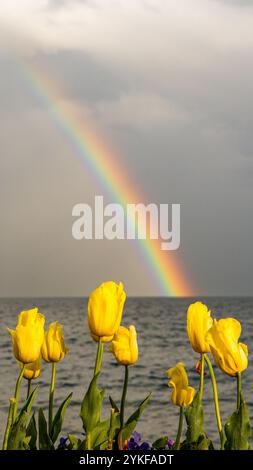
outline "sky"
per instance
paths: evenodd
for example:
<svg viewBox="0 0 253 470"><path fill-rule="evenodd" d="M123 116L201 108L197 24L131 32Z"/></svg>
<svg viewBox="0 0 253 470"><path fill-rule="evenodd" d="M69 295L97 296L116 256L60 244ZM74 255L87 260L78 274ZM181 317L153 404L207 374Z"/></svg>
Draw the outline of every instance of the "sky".
<svg viewBox="0 0 253 470"><path fill-rule="evenodd" d="M97 133L117 156L119 165L141 194L145 195L145 203L181 203L181 245L175 256L178 264L196 295L252 295L253 252L252 248L253 232L253 150L252 135L253 113L251 101L253 93L253 5L249 0L117 0L0 0L0 205L0 296L85 296L103 280L112 279L124 282L128 295L160 295L160 290L138 254L138 245L126 240L75 241L71 234L73 205L81 201L93 205L95 195L105 195L107 202L112 202L98 182L92 179L84 163L80 162L68 141L51 119L49 109L34 93L24 75L24 64L36 65L48 79L59 85L59 99L72 106L80 117L92 122Z"/></svg>

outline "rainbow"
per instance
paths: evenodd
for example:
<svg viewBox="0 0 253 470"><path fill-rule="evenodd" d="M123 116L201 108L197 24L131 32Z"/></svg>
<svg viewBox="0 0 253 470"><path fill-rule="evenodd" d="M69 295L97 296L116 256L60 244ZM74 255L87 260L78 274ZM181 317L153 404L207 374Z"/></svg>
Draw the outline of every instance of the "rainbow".
<svg viewBox="0 0 253 470"><path fill-rule="evenodd" d="M102 189L116 201L125 207L126 204L144 202L145 198L137 191L127 175L126 169L119 163L119 159L103 140L101 134L97 132L94 125L80 117L66 100L62 99L65 95L58 83L56 84L43 72L34 64L18 61L21 72L32 93L43 102L48 109L54 123L70 145L76 156L84 163L86 168ZM145 239L147 240L135 240L134 244L138 247L138 251L146 273L154 279L160 295L173 296L192 296L192 289L174 253L161 251L160 240Z"/></svg>

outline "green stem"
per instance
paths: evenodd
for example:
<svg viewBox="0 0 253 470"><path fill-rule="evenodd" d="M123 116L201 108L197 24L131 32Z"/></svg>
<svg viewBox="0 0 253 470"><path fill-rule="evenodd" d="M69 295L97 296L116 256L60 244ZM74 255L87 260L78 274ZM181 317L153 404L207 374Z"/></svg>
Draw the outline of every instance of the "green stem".
<svg viewBox="0 0 253 470"><path fill-rule="evenodd" d="M15 404L15 398L10 398L10 403L8 416L6 428L5 432L4 437L3 443L2 450L7 450L8 444L9 435L12 423L14 406Z"/></svg>
<svg viewBox="0 0 253 470"><path fill-rule="evenodd" d="M111 408L110 423L109 431L108 436L108 442L106 450L113 450L113 441L114 431L113 426L116 413L117 414L114 408Z"/></svg>
<svg viewBox="0 0 253 470"><path fill-rule="evenodd" d="M174 447L175 450L179 450L180 448L180 443L182 431L183 424L184 412L184 408L182 407L180 407L179 423L178 428L177 435Z"/></svg>
<svg viewBox="0 0 253 470"><path fill-rule="evenodd" d="M49 403L48 422L48 427L49 435L51 432L52 425L53 419L53 414L54 396L55 383L56 371L56 363L54 362L52 362L52 367L51 382L49 396Z"/></svg>
<svg viewBox="0 0 253 470"><path fill-rule="evenodd" d="M103 348L104 344L100 338L98 343L96 359L94 370L94 376L98 374L100 372L102 363L103 352Z"/></svg>
<svg viewBox="0 0 253 470"><path fill-rule="evenodd" d="M92 450L91 447L91 435L89 431L86 435L85 444L85 450Z"/></svg>
<svg viewBox="0 0 253 470"><path fill-rule="evenodd" d="M241 389L242 381L241 374L239 371L237 374L237 411L238 411L240 407L241 397Z"/></svg>
<svg viewBox="0 0 253 470"><path fill-rule="evenodd" d="M223 431L221 418L220 413L218 395L217 385L213 369L212 364L210 360L206 354L204 356L206 362L208 366L209 371L212 383L215 408L216 417L218 430L220 438L221 449L224 449L224 435Z"/></svg>
<svg viewBox="0 0 253 470"><path fill-rule="evenodd" d="M15 422L17 413L19 396L20 391L20 387L24 372L25 366L26 365L23 365L16 383L15 392L15 397L14 395L15 401L13 409L12 422L13 423Z"/></svg>
<svg viewBox="0 0 253 470"><path fill-rule="evenodd" d="M31 391L31 379L28 379L27 390L27 400L29 398Z"/></svg>
<svg viewBox="0 0 253 470"><path fill-rule="evenodd" d="M102 364L102 361L104 344L101 339L100 337L97 346L97 350L95 364L94 368L93 377L100 373L101 368ZM86 433L85 446L85 450L91 450L91 433L89 432Z"/></svg>
<svg viewBox="0 0 253 470"><path fill-rule="evenodd" d="M200 376L199 391L199 395L201 402L203 397L204 377L204 373L205 361L205 357L203 353L201 354L200 365L201 369L200 372Z"/></svg>
<svg viewBox="0 0 253 470"><path fill-rule="evenodd" d="M121 401L120 414L120 430L123 429L124 423L124 414L126 397L128 384L128 367L126 364L125 369L125 373L123 389Z"/></svg>

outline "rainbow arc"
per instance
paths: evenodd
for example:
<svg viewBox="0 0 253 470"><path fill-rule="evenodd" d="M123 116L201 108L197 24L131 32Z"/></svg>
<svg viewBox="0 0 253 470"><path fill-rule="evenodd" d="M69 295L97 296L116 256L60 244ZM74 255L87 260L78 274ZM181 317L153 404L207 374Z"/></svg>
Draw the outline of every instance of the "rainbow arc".
<svg viewBox="0 0 253 470"><path fill-rule="evenodd" d="M113 202L117 202L124 206L145 201L145 199L131 182L126 170L120 162L118 158L105 142L92 124L81 119L67 101L62 99L65 95L58 83L56 84L33 64L20 62L22 73L31 91L38 99L42 101L49 110L52 121L72 148L74 155L81 159L86 168L97 182L100 188L113 198ZM192 296L192 289L174 252L161 251L160 240L145 239L132 242L137 246L138 253L145 268L145 273L154 280L161 295L172 296Z"/></svg>

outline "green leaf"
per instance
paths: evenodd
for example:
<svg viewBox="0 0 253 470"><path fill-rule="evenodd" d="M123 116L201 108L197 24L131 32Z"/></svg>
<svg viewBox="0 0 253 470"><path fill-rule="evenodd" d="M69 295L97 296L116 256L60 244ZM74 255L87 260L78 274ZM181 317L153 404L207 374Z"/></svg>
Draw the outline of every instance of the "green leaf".
<svg viewBox="0 0 253 470"><path fill-rule="evenodd" d="M24 450L30 450L29 445L31 438L30 436L25 436L24 441L23 439L23 444Z"/></svg>
<svg viewBox="0 0 253 470"><path fill-rule="evenodd" d="M69 434L68 437L70 444L68 445L68 449L71 450L79 450L80 446L82 442L81 439L80 439L73 435Z"/></svg>
<svg viewBox="0 0 253 470"><path fill-rule="evenodd" d="M26 432L26 436L29 437L30 437L29 444L29 449L32 450L36 450L37 434L37 430L35 417L35 413L33 413L33 414L28 425Z"/></svg>
<svg viewBox="0 0 253 470"><path fill-rule="evenodd" d="M51 442L55 443L61 431L64 419L64 415L72 397L72 393L70 393L61 404L53 420L52 427L50 434Z"/></svg>
<svg viewBox="0 0 253 470"><path fill-rule="evenodd" d="M96 374L93 378L85 395L81 407L81 411L80 415L83 422L83 426L86 434L90 433L96 426L100 421L101 410L104 391L100 392L97 386L97 379L99 374Z"/></svg>
<svg viewBox="0 0 253 470"><path fill-rule="evenodd" d="M201 435L199 439L197 445L197 450L214 450L214 448L211 440L209 439L204 435Z"/></svg>
<svg viewBox="0 0 253 470"><path fill-rule="evenodd" d="M118 441L117 437L118 437L119 432L120 428L120 416L119 411L116 411L115 408L111 408L110 422L108 434L108 439L106 449L109 450L117 449Z"/></svg>
<svg viewBox="0 0 253 470"><path fill-rule="evenodd" d="M110 404L111 404L111 408L112 408L118 413L119 413L119 409L115 402L114 401L111 396L109 396Z"/></svg>
<svg viewBox="0 0 253 470"><path fill-rule="evenodd" d="M92 447L93 449L98 448L104 443L108 441L108 435L110 424L110 418L106 420L98 423L91 433L91 439Z"/></svg>
<svg viewBox="0 0 253 470"><path fill-rule="evenodd" d="M96 450L105 450L107 447L109 436L110 433L113 440L114 439L119 430L120 424L119 415L118 413L114 415L113 420L109 419L108 419L97 424L96 426L91 433L91 436L92 448Z"/></svg>
<svg viewBox="0 0 253 470"><path fill-rule="evenodd" d="M54 446L52 441L49 436L47 430L47 423L44 414L43 409L40 408L39 411L39 449L42 450L53 450Z"/></svg>
<svg viewBox="0 0 253 470"><path fill-rule="evenodd" d="M202 402L198 392L195 396L191 405L187 408L185 413L186 421L188 426L186 434L186 439L188 443L197 443L200 437L203 436L205 437L204 428L204 411L202 406Z"/></svg>
<svg viewBox="0 0 253 470"><path fill-rule="evenodd" d="M190 443L186 440L182 442L180 446L180 450L214 450L214 448L211 440L206 437L205 435L201 435L198 440L199 441Z"/></svg>
<svg viewBox="0 0 253 470"><path fill-rule="evenodd" d="M85 439L79 443L81 444L79 445L77 450L81 451L86 450L85 447Z"/></svg>
<svg viewBox="0 0 253 470"><path fill-rule="evenodd" d="M141 403L136 410L130 417L127 421L122 430L119 437L121 442L123 443L127 440L129 439L133 432L140 417L149 401L151 397L151 392Z"/></svg>
<svg viewBox="0 0 253 470"><path fill-rule="evenodd" d="M25 402L25 403L20 412L14 424L12 425L8 441L7 450L26 450L30 439L26 439L26 429L27 423L32 406L38 387L36 387L32 392Z"/></svg>
<svg viewBox="0 0 253 470"><path fill-rule="evenodd" d="M153 442L152 447L152 449L158 450L161 449L165 449L166 446L168 442L168 436L164 436L160 438Z"/></svg>
<svg viewBox="0 0 253 470"><path fill-rule="evenodd" d="M225 444L225 450L250 450L249 441L251 434L251 430L248 412L246 404L243 397L242 392L241 394L240 405L239 409L234 412L230 417L227 422L225 426L225 432L227 440Z"/></svg>

